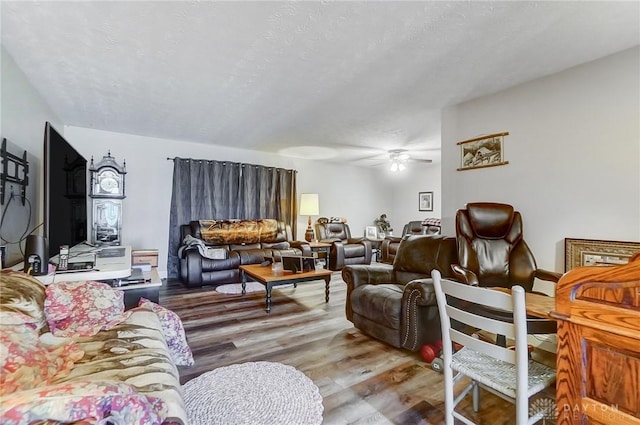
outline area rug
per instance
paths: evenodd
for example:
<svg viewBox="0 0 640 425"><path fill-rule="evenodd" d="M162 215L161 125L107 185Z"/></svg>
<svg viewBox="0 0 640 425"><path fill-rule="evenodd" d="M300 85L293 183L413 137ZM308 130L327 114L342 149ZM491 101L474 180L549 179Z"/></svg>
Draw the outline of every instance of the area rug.
<svg viewBox="0 0 640 425"><path fill-rule="evenodd" d="M313 425L322 423L323 403L318 387L304 374L291 366L278 363L261 361L236 364L219 368L196 377L183 385L184 399L191 425L271 425L282 424Z"/></svg>
<svg viewBox="0 0 640 425"><path fill-rule="evenodd" d="M235 284L226 284L215 287L216 292L224 294L242 294L242 287L240 283ZM265 292L265 286L257 282L250 281L246 283L246 293L259 292ZM291 287L293 287L292 283L291 285L286 285L278 286L277 289L281 289Z"/></svg>
<svg viewBox="0 0 640 425"><path fill-rule="evenodd" d="M220 285L215 288L216 292L224 294L242 294L242 286L239 282L234 284L228 284ZM257 282L246 282L246 293L257 292L265 292L265 286Z"/></svg>

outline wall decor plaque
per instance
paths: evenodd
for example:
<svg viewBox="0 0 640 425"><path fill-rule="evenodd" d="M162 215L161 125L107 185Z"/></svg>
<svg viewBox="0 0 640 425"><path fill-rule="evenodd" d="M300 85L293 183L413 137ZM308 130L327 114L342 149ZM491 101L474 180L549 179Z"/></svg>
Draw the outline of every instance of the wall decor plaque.
<svg viewBox="0 0 640 425"><path fill-rule="evenodd" d="M463 141L457 143L461 148L461 166L456 170L461 171L471 169L491 167L508 164L504 159L504 136L509 135L508 131L483 136Z"/></svg>

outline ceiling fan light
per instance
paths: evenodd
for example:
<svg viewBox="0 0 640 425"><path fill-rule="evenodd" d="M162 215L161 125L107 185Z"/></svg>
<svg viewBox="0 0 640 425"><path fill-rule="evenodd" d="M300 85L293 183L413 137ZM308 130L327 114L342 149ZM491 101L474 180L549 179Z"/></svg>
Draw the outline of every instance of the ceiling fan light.
<svg viewBox="0 0 640 425"><path fill-rule="evenodd" d="M399 165L396 161L392 161L390 168L390 171L393 172L397 172L399 169Z"/></svg>
<svg viewBox="0 0 640 425"><path fill-rule="evenodd" d="M406 167L402 162L398 164L398 170L401 171L405 170L406 168Z"/></svg>

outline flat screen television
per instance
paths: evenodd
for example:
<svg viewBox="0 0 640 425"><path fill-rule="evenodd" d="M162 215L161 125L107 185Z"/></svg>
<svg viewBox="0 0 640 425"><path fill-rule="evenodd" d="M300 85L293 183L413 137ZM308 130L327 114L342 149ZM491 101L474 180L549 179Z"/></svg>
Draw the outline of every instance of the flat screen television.
<svg viewBox="0 0 640 425"><path fill-rule="evenodd" d="M44 224L43 235L47 238L49 250L49 258L58 254L61 245L74 246L87 240L87 161L50 123L46 121L44 136Z"/></svg>

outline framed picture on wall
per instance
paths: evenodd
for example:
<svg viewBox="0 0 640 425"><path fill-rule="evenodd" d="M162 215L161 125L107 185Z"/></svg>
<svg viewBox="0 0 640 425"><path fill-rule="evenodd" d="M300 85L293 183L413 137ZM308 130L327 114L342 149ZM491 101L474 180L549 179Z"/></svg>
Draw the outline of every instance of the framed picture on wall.
<svg viewBox="0 0 640 425"><path fill-rule="evenodd" d="M468 140L462 141L457 143L461 148L461 166L457 170L459 171L478 168L490 167L509 164L504 159L504 136L509 135L508 131L484 136Z"/></svg>
<svg viewBox="0 0 640 425"><path fill-rule="evenodd" d="M577 267L588 266L610 266L626 264L634 254L640 252L640 242L596 240L565 238L565 272Z"/></svg>
<svg viewBox="0 0 640 425"><path fill-rule="evenodd" d="M433 211L433 192L419 192L419 211Z"/></svg>

